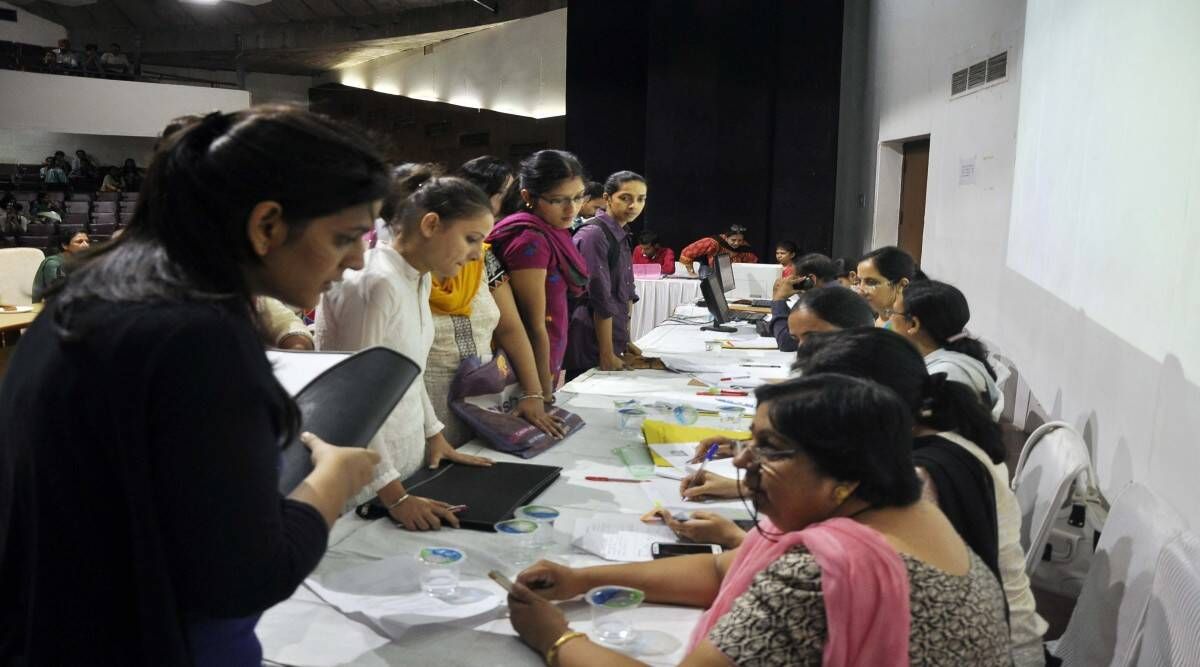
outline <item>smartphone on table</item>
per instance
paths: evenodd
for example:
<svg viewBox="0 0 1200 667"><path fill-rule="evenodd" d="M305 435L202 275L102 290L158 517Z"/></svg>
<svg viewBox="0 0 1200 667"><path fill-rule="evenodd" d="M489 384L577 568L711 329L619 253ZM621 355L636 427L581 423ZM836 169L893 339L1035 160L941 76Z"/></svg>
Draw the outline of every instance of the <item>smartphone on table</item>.
<svg viewBox="0 0 1200 667"><path fill-rule="evenodd" d="M722 548L718 545L713 544L693 543L666 543L656 542L651 545L651 554L653 559L658 559L679 556L697 554L718 554L722 552Z"/></svg>

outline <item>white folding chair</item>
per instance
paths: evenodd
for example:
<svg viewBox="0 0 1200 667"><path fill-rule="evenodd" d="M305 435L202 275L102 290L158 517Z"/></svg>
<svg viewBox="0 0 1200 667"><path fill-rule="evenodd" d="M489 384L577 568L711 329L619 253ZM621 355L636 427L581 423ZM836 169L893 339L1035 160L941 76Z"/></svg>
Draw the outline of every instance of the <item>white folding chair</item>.
<svg viewBox="0 0 1200 667"><path fill-rule="evenodd" d="M1181 516L1143 485L1132 483L1124 488L1114 500L1074 610L1060 639L1049 646L1050 652L1063 660L1065 667L1113 665L1122 667L1130 663L1134 640L1155 580L1155 564L1164 545L1186 529L1186 523Z"/></svg>
<svg viewBox="0 0 1200 667"><path fill-rule="evenodd" d="M1080 490L1086 492L1086 486L1091 480L1091 462L1085 443L1075 430L1066 422L1051 422L1041 426L1030 435L1022 451L1013 476L1012 485L1022 512L1021 542L1026 554L1026 574L1032 575L1041 558L1051 526L1058 510L1066 503L1073 484L1079 483L1085 486Z"/></svg>
<svg viewBox="0 0 1200 667"><path fill-rule="evenodd" d="M30 305L32 301L32 286L35 274L45 256L41 250L31 247L9 248L0 249L0 304L17 305Z"/></svg>
<svg viewBox="0 0 1200 667"><path fill-rule="evenodd" d="M1200 665L1200 635L1196 634L1200 626L1200 538L1189 532L1183 532L1164 546L1157 561L1152 590L1135 643L1132 663L1142 667L1170 667L1178 665Z"/></svg>

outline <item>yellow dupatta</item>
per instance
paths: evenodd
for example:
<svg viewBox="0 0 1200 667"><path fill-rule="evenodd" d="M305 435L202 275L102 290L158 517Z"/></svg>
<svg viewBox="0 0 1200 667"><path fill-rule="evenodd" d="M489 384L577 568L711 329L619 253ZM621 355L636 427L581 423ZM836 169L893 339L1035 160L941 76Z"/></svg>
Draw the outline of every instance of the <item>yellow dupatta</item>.
<svg viewBox="0 0 1200 667"><path fill-rule="evenodd" d="M480 258L465 265L455 277L442 280L433 280L429 302L433 314L470 316L471 304L478 291L485 268L485 257L491 245L484 243Z"/></svg>

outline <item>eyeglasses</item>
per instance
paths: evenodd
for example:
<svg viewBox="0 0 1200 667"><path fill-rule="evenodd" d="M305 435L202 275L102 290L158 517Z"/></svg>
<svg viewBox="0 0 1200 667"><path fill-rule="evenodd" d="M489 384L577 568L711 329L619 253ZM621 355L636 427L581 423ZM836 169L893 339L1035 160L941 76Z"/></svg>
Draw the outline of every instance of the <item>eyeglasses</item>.
<svg viewBox="0 0 1200 667"><path fill-rule="evenodd" d="M864 291L873 292L880 287L894 285L894 282L889 280L879 281L873 278L862 278L855 285Z"/></svg>
<svg viewBox="0 0 1200 667"><path fill-rule="evenodd" d="M751 463L760 464L783 460L798 454L803 450L797 448L787 449L780 449L772 447L761 447L752 440L742 440L734 443L732 450L735 456L740 455L743 451L747 452Z"/></svg>
<svg viewBox="0 0 1200 667"><path fill-rule="evenodd" d="M541 195L536 195L537 198L555 207L565 207L569 205L578 206L582 204L589 199L586 193L582 193L573 197L562 196L556 197L545 197Z"/></svg>

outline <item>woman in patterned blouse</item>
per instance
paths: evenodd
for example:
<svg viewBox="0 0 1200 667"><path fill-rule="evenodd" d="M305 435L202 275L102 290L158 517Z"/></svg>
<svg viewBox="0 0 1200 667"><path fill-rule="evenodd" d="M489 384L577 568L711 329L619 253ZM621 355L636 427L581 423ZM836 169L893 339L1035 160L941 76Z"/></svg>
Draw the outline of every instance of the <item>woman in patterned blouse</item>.
<svg viewBox="0 0 1200 667"><path fill-rule="evenodd" d="M740 548L718 555L693 555L641 563L574 569L543 560L519 575L509 599L512 623L522 639L554 665L634 665L642 663L572 632L563 615L549 600L571 599L597 585L616 584L641 589L649 602L707 608L691 638L683 665L1006 665L1010 663L1003 597L999 584L981 560L968 549L936 505L922 500L911 457L911 411L893 392L873 382L836 374L817 374L758 389L752 442L738 451L734 464L745 470L746 486L762 519Z"/></svg>

